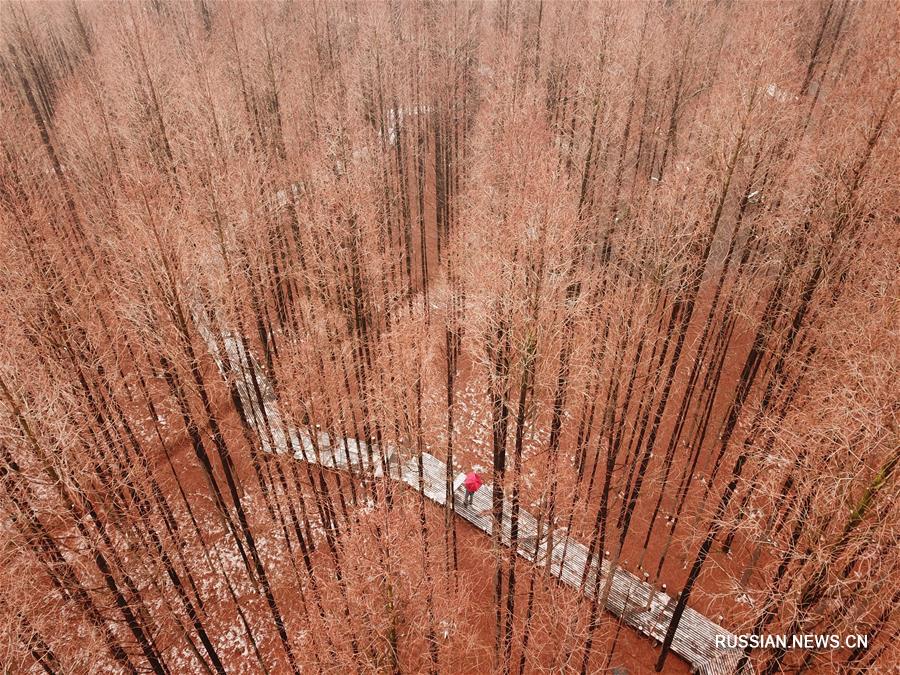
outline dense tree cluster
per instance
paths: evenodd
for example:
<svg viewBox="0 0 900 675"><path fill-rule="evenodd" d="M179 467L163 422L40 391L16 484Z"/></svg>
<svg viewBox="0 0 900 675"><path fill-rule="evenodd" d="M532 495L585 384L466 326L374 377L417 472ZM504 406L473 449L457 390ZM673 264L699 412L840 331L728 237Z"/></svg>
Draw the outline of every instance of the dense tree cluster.
<svg viewBox="0 0 900 675"><path fill-rule="evenodd" d="M684 608L694 605L735 632L865 634L869 645L854 649L745 651L758 672L876 672L897 662L900 625L900 456L898 346L898 15L894 4L860 0L797 2L333 2L194 0L109 3L70 1L0 4L0 535L0 661L16 672L321 672L596 671L626 659L624 628L603 611L609 579L585 574L581 599L514 554L522 508L536 514L540 540L580 539L593 557L630 570L676 602L666 642L634 669L683 668L668 652ZM380 475L390 448L409 459L425 450L447 461L447 495L457 472L480 464L491 487L493 523L509 508L513 547L468 545L454 517ZM329 471L266 450L289 426L360 441L370 460L365 471ZM249 410L238 394L237 377L261 404ZM283 416L250 420L275 399ZM240 362L217 368L212 351Z"/></svg>

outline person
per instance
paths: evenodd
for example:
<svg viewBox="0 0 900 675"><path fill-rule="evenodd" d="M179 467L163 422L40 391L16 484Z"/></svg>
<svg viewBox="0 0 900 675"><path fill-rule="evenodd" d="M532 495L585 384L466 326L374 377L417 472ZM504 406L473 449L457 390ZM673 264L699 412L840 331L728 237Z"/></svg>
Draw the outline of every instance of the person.
<svg viewBox="0 0 900 675"><path fill-rule="evenodd" d="M475 492L483 485L483 480L476 472L472 471L465 476L464 485L466 492L464 502L464 506L470 506L472 505Z"/></svg>

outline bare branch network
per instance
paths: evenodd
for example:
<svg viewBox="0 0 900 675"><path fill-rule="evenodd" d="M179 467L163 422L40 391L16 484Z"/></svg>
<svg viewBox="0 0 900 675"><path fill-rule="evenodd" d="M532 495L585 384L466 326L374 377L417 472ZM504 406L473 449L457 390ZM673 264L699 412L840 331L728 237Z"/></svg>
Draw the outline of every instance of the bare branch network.
<svg viewBox="0 0 900 675"><path fill-rule="evenodd" d="M3 0L0 14L0 670L18 673L650 673L886 673L900 663L900 384L898 128L900 13L890 0L556 2L537 0L405 3L198 0ZM474 471L484 481L468 505L464 476ZM732 639L765 635L801 637L800 643ZM838 635L836 645L803 637Z"/></svg>

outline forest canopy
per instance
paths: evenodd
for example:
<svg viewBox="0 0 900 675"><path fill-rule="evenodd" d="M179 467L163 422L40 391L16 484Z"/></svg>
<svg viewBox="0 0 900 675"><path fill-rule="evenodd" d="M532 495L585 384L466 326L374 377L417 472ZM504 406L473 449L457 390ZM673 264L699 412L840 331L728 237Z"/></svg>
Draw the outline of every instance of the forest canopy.
<svg viewBox="0 0 900 675"><path fill-rule="evenodd" d="M899 11L895 0L806 0L801 2L512 0L472 1L1 0L0 31L0 670L27 673L573 672L878 673L900 663L900 364L898 136ZM852 635L866 638L827 647L785 648L770 641L714 650L715 632L731 635ZM472 471L484 482L467 505L462 475Z"/></svg>

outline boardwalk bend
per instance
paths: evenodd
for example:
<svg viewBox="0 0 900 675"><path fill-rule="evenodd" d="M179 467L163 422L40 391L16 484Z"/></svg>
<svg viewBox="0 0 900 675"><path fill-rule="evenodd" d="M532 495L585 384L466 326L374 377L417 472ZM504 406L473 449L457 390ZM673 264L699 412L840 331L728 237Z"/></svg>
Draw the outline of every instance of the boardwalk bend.
<svg viewBox="0 0 900 675"><path fill-rule="evenodd" d="M227 374L236 387L250 424L256 429L264 450L292 454L297 459L329 468L367 472L369 459L365 443L351 438L332 439L327 433L318 433L318 453L308 432L291 428L286 436L274 393L254 358L245 351L238 340L227 334L222 338L232 372ZM605 606L607 610L631 627L658 642L663 641L676 600L625 570L616 567ZM552 555L548 556L546 538L538 544L536 518L522 508L519 514L518 555L529 561L550 566L549 572L563 583L590 597L593 593L597 562L593 561L587 584L582 584L588 557L588 547L562 533L554 533ZM694 670L702 675L732 675L741 656L741 651L715 649L716 636L731 636L731 633L693 609L686 608L672 642L672 650L691 664ZM390 444L385 455L389 476L412 487L437 504L446 505L446 464L429 453L422 453L423 479L420 486L417 456L403 460ZM471 506L464 506L461 499L454 498L453 512L486 534L491 535L491 485L485 484L477 491ZM199 322L201 332L220 370L224 371L225 363L216 340L204 322ZM505 502L501 532L504 545L510 546L509 504ZM260 402L245 377L251 367L264 396ZM601 564L601 588L605 587L610 564L604 559ZM462 497L462 474L453 482L454 497ZM385 470L380 460L372 473L381 478ZM271 432L261 433L263 415L268 419Z"/></svg>

